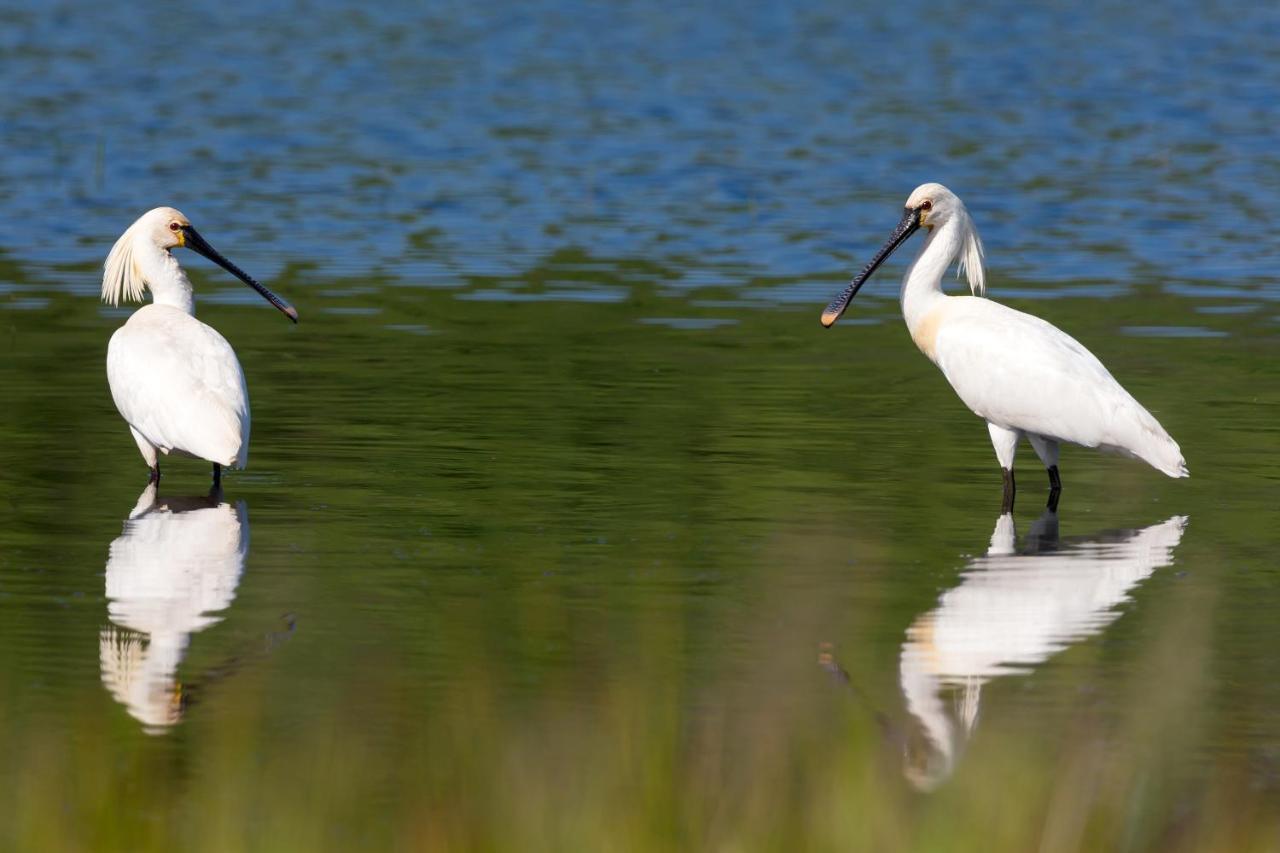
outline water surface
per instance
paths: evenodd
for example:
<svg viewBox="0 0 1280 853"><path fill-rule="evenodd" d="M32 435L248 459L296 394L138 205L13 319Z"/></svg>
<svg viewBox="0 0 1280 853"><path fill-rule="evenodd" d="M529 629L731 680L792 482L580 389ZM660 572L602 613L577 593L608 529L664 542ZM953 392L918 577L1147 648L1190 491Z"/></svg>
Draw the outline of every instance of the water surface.
<svg viewBox="0 0 1280 853"><path fill-rule="evenodd" d="M1274 618L1279 609L1277 308L1274 95L1280 80L1280 15L1270 7L1181 4L1081 11L1015 7L849 10L836 4L700 9L553 2L528 6L265 4L232 13L213 3L125 15L79 3L2 7L0 130L0 652L1 847L8 849L429 849L1280 850L1280 678ZM966 199L987 244L991 295L1054 321L1090 347L1182 444L1193 478L1174 482L1135 462L1067 448L1059 513L1044 513L1045 484L1024 447L1017 512L1000 515L1000 479L984 428L912 346L897 314L895 258L832 332L819 329L817 314L892 227L908 191L922 180L943 180ZM211 495L204 465L173 459L155 491L105 387L105 342L129 312L99 305L100 265L112 241L142 209L176 204L218 248L299 307L296 329L223 272L187 254L203 319L227 334L247 373L254 414L252 465Z"/></svg>

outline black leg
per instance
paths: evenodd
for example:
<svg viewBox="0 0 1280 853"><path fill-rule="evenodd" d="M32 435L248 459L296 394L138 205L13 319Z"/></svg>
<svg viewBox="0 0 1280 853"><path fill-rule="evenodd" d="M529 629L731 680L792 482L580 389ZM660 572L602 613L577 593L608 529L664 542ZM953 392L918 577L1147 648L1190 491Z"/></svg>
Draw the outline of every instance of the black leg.
<svg viewBox="0 0 1280 853"><path fill-rule="evenodd" d="M1014 474L1012 468L1002 468L1003 485L1002 514L1013 512L1016 489Z"/></svg>
<svg viewBox="0 0 1280 853"><path fill-rule="evenodd" d="M1058 506L1061 490L1061 482L1058 467L1056 465L1048 467L1048 474L1050 482L1050 490L1047 504L1047 508L1051 511L1056 512Z"/></svg>
<svg viewBox="0 0 1280 853"><path fill-rule="evenodd" d="M212 482L214 488L219 488L221 484L221 466L217 463L213 463L212 470Z"/></svg>
<svg viewBox="0 0 1280 853"><path fill-rule="evenodd" d="M157 461L154 467L149 468L149 473L148 484L158 484L161 477L160 467Z"/></svg>

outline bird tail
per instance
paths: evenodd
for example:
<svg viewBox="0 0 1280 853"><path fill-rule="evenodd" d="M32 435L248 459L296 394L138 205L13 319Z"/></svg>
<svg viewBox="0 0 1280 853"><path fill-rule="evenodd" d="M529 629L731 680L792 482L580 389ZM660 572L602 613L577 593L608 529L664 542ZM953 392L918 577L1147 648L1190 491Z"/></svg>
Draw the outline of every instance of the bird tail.
<svg viewBox="0 0 1280 853"><path fill-rule="evenodd" d="M1154 418L1149 415L1150 421L1141 425L1141 440L1134 449L1134 453L1153 467L1172 478L1182 478L1189 477L1189 471L1179 445Z"/></svg>
<svg viewBox="0 0 1280 853"><path fill-rule="evenodd" d="M1131 396L1126 393L1123 401L1116 404L1112 422L1106 438L1100 443L1101 447L1144 461L1171 478L1189 477L1189 472L1178 443L1173 439L1150 412Z"/></svg>

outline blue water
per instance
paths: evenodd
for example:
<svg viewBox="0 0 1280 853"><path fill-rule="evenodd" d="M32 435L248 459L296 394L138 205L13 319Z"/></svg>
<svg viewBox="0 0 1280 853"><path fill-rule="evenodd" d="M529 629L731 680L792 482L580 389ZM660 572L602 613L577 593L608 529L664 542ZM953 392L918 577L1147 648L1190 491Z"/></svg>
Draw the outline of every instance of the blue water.
<svg viewBox="0 0 1280 853"><path fill-rule="evenodd" d="M1275 141L1280 70L1280 5L1194 3L1067 5L774 4L410 3L361 4L263 2L244 9L196 0L176 10L171 4L8 3L1 6L0 251L46 282L89 293L94 278L66 275L66 265L100 263L110 242L139 212L161 203L179 206L215 241L265 279L292 265L309 265L325 278L475 290L475 298L503 298L504 282L567 246L597 258L652 260L655 280L672 295L724 287L754 304L825 300L837 279L854 270L891 227L909 190L927 179L946 183L966 200L986 240L997 293L1109 296L1140 286L1229 287L1254 299L1280 299L1274 274L1280 159ZM563 298L610 299L588 287Z"/></svg>

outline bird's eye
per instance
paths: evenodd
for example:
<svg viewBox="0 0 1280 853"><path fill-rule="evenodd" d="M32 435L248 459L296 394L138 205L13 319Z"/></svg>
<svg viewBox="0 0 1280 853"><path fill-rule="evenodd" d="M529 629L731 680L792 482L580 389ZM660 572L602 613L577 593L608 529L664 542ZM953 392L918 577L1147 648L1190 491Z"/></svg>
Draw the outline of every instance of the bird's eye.
<svg viewBox="0 0 1280 853"><path fill-rule="evenodd" d="M180 230L181 224L175 221L168 224L169 230L176 232Z"/></svg>
<svg viewBox="0 0 1280 853"><path fill-rule="evenodd" d="M932 206L932 202L929 200L924 200L919 206L919 210L923 212L931 210Z"/></svg>

